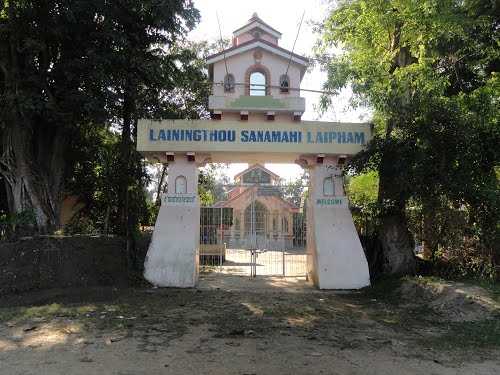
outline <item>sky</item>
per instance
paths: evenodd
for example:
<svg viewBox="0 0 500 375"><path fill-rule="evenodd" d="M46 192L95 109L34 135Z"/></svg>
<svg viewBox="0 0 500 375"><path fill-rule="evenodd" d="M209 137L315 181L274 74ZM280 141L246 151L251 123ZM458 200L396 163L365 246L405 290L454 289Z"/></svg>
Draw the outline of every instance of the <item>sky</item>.
<svg viewBox="0 0 500 375"><path fill-rule="evenodd" d="M283 33L278 45L291 51L302 15L305 11L304 20L293 52L311 58L318 35L313 33L312 23L321 21L328 13L329 2L325 0L254 0L250 1L234 0L194 0L195 5L201 14L201 20L196 29L190 33L189 38L193 40L205 40L214 41L220 39L217 18L217 13L220 21L223 38L231 39L232 32L247 23L255 11L264 22ZM318 93L301 92L301 96L306 98L306 111L302 117L303 120L339 121L344 122L365 122L369 120L369 114L367 110L355 110L349 107L350 90L346 90L334 99L332 108L326 114L320 114L315 108L318 104L320 97ZM314 67L307 72L302 81L301 88L306 89L321 90L327 74L318 67ZM267 168L278 174L286 180L292 180L296 178L303 172L299 166L292 164L266 164ZM245 169L247 164L231 164L226 172L231 177Z"/></svg>

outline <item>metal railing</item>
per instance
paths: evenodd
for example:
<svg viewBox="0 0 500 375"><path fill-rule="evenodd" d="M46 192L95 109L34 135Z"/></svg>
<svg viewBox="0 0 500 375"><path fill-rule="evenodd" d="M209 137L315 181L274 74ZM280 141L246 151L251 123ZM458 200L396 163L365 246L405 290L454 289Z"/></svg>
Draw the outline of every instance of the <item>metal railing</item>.
<svg viewBox="0 0 500 375"><path fill-rule="evenodd" d="M306 276L307 270L306 241L307 227L304 212L296 212L284 211L276 213L264 197L253 192L246 202L246 207L202 207L200 217L200 272L220 272L255 277L260 275L294 277Z"/></svg>

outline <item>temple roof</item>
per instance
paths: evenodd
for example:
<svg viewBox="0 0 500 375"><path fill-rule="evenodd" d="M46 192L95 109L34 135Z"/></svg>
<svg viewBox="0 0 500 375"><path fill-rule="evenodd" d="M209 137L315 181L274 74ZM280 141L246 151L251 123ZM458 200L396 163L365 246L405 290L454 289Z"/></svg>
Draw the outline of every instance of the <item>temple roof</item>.
<svg viewBox="0 0 500 375"><path fill-rule="evenodd" d="M248 32L256 28L259 28L268 33L279 39L282 34L278 31L263 21L257 14L258 13L253 13L252 17L251 17L247 23L233 32L233 36L237 36L245 32Z"/></svg>
<svg viewBox="0 0 500 375"><path fill-rule="evenodd" d="M292 61L296 63L304 66L308 65L309 61L306 57L296 54L279 46L262 39L253 39L246 42L229 48L218 53L211 55L207 57L207 64L212 64L216 62L224 59L224 55L227 58L237 54L244 51L250 50L256 47L260 47L268 51L280 56L288 59L288 58L292 57Z"/></svg>
<svg viewBox="0 0 500 375"><path fill-rule="evenodd" d="M267 173L275 180L279 180L281 177L263 166L263 165L257 163L250 166L248 168L241 172L235 175L234 178L236 180L238 179L245 174L255 169L260 169Z"/></svg>
<svg viewBox="0 0 500 375"><path fill-rule="evenodd" d="M258 194L259 188L258 186L250 186L245 188L238 194L231 198L227 200L219 201L214 204L213 207L220 208L231 207L231 203L241 198L245 195L249 194L252 192L257 193L257 197L265 197L268 199L275 199L287 206L295 212L298 212L299 207L297 207L293 204L283 198L281 194Z"/></svg>

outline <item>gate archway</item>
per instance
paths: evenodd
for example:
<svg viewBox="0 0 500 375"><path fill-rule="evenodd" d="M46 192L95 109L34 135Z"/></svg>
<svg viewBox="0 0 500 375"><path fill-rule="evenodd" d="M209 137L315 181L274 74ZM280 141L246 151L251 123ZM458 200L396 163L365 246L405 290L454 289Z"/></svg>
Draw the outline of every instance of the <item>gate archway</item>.
<svg viewBox="0 0 500 375"><path fill-rule="evenodd" d="M370 285L368 266L349 208L342 181L342 169L347 159L364 149L372 137L372 124L339 123L301 120L306 108L305 99L300 96L300 85L309 64L309 59L277 46L281 35L255 15L247 24L234 32L232 47L208 57L206 62L213 88L207 104L212 119L188 120L139 120L137 127L137 148L152 162L168 163L167 192L163 199L145 264L145 278L157 286L193 287L198 281L198 253L200 249L200 200L198 196L198 168L208 163L295 163L308 170L311 176L310 193L307 199L308 235L307 245L309 254L308 273L320 289L355 289ZM290 245L304 243L293 239L291 228L297 227L291 213L277 212L266 207L268 214L252 209L246 219L254 234L253 251L259 261L272 250L286 249ZM240 226L245 226L245 211L248 205L247 183L258 180L258 184L252 188L256 198L249 201L258 201L266 205L277 189L256 173L235 190L229 200L233 200L244 193L246 204L235 208L226 204L214 205L214 209L231 207L238 214ZM201 243L218 249L226 245L245 251L251 243L242 240L247 232L221 222L218 228L207 229L204 233L218 236L218 243ZM266 81L252 81L248 75L256 71L266 74ZM269 213L272 213L271 227L281 228L270 235L268 223ZM225 76L234 78L234 87L227 87ZM286 88L280 78L284 71L289 79ZM174 189L177 176L186 178L179 181L179 189Z"/></svg>

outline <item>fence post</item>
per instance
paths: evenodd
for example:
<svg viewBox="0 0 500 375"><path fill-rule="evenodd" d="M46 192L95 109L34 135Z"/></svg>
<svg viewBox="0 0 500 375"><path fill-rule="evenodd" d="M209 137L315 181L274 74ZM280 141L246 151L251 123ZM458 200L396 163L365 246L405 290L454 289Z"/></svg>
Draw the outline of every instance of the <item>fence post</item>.
<svg viewBox="0 0 500 375"><path fill-rule="evenodd" d="M223 207L219 208L220 212L220 220L219 224L220 238L220 246L219 265L219 271L222 271L223 256L225 249L224 250L223 239L223 208L221 208Z"/></svg>
<svg viewBox="0 0 500 375"><path fill-rule="evenodd" d="M285 260L285 251L283 248L282 253L282 263L283 273L283 277L286 277Z"/></svg>
<svg viewBox="0 0 500 375"><path fill-rule="evenodd" d="M256 251L257 250L253 249L251 251L251 277L254 278L256 277Z"/></svg>

